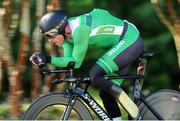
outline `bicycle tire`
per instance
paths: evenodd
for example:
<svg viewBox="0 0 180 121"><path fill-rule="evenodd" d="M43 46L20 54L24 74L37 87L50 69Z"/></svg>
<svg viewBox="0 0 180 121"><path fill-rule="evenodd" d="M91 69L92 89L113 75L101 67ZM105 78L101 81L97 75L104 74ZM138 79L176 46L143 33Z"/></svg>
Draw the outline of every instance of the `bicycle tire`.
<svg viewBox="0 0 180 121"><path fill-rule="evenodd" d="M67 95L60 93L51 93L49 94L44 96L36 100L28 109L25 113L23 117L23 120L35 120L40 113L42 111L48 107L54 105L62 105L66 106L68 103L69 98L68 97ZM73 107L73 110L75 110L79 116L81 118L79 119L77 120L93 120L93 118L90 112L86 106L78 99L77 99ZM42 120L46 120L48 119L44 119ZM60 120L60 115L59 118Z"/></svg>
<svg viewBox="0 0 180 121"><path fill-rule="evenodd" d="M155 109L165 120L180 120L180 92L178 92L174 90L165 89L154 93L148 96L146 99ZM139 107L140 115L142 116L142 120L157 120L157 119L147 107L142 103L140 103L138 107Z"/></svg>

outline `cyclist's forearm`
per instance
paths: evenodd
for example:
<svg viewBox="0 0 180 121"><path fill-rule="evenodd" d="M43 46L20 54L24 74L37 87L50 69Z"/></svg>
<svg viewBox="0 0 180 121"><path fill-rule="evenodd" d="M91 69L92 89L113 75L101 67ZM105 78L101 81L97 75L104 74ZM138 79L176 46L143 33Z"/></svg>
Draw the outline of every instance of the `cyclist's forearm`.
<svg viewBox="0 0 180 121"><path fill-rule="evenodd" d="M51 56L51 63L50 64L56 67L67 67L70 61L71 62L75 62L75 68L79 68L82 63L81 61L77 60L76 60L72 57L57 57Z"/></svg>

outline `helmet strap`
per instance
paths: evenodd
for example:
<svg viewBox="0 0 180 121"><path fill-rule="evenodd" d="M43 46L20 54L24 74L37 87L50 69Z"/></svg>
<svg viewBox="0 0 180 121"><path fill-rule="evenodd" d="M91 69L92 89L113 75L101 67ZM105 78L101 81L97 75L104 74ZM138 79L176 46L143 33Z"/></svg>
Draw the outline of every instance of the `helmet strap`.
<svg viewBox="0 0 180 121"><path fill-rule="evenodd" d="M63 35L63 36L66 40L65 30L65 26L68 24L64 21L65 22L64 25L59 26L61 27L57 26L56 29L57 29L59 34ZM62 28L63 28L63 29L62 30Z"/></svg>

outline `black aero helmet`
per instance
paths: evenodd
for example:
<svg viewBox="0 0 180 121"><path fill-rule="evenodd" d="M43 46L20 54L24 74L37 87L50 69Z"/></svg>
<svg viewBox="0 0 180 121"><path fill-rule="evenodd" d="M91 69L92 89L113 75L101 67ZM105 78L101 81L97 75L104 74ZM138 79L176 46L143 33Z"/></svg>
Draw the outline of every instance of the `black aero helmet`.
<svg viewBox="0 0 180 121"><path fill-rule="evenodd" d="M58 33L56 34L63 34L64 36L65 32L65 27L67 24L67 13L61 10L55 10L53 11L48 13L43 16L40 21L39 26L41 33L43 33L43 34L51 30L52 29L57 29L57 31Z"/></svg>

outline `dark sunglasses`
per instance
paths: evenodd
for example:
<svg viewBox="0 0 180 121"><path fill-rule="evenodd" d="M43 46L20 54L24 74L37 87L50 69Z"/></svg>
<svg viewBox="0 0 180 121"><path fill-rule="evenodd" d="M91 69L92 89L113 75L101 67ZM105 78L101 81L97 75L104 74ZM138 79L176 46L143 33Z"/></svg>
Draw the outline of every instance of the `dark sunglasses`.
<svg viewBox="0 0 180 121"><path fill-rule="evenodd" d="M56 27L44 33L45 38L49 39L54 38L59 34L58 31L59 29L60 31L60 28L64 26L65 22L65 20L62 20ZM65 17L64 19L66 19Z"/></svg>
<svg viewBox="0 0 180 121"><path fill-rule="evenodd" d="M45 38L49 39L54 38L58 35L58 30L56 29L53 29L49 30L49 31L44 33Z"/></svg>

